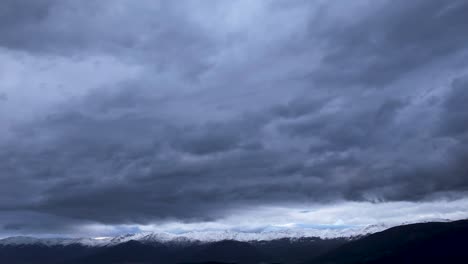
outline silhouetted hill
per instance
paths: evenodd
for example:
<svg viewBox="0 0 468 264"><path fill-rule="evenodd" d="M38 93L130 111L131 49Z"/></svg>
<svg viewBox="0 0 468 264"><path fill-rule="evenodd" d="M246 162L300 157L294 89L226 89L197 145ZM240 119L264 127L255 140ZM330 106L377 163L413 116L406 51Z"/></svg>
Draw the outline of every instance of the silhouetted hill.
<svg viewBox="0 0 468 264"><path fill-rule="evenodd" d="M195 262L179 263L180 264L236 264L234 263L219 262L213 261L208 261L204 262Z"/></svg>
<svg viewBox="0 0 468 264"><path fill-rule="evenodd" d="M315 237L310 238L290 239L286 238L268 241L256 241L251 243L265 255L270 256L270 262L289 263L299 263L304 262L312 258L323 254L348 242L349 240L344 238L328 239L323 239Z"/></svg>
<svg viewBox="0 0 468 264"><path fill-rule="evenodd" d="M395 227L378 233L373 234L358 240L350 242L315 259L308 263L315 264L330 264L375 263L383 264L390 263L468 263L468 220L443 223L427 223L413 224Z"/></svg>
<svg viewBox="0 0 468 264"><path fill-rule="evenodd" d="M102 248L94 254L82 258L78 258L72 261L66 263L83 264L91 264L136 263L157 263L173 263L173 256L168 247L161 243L144 244L134 240L111 247Z"/></svg>
<svg viewBox="0 0 468 264"><path fill-rule="evenodd" d="M255 247L249 243L245 242L241 242L232 240L225 240L218 242L210 243L206 245L199 251L193 256L192 260L199 261L212 261L234 263L256 263L265 262L271 259L269 256L263 253Z"/></svg>
<svg viewBox="0 0 468 264"><path fill-rule="evenodd" d="M54 246L36 245L5 245L0 247L0 263L16 264L43 263L58 263L70 260L75 258L79 258L94 254L99 251L99 249L80 245Z"/></svg>
<svg viewBox="0 0 468 264"><path fill-rule="evenodd" d="M58 264L79 264L84 263L88 264L125 263L157 263L161 264L190 263L215 263L219 262L226 263L257 263L262 262L273 263L277 262L286 263L299 263L337 247L345 243L347 239L335 239L325 240L318 238L302 238L300 239L282 239L267 241L242 242L230 240L208 243L200 243L194 242L177 244L156 242L144 243L137 241L130 241L112 246L98 247L75 245L60 246L32 245L14 245L0 246L0 263L17 264L32 264L37 263Z"/></svg>

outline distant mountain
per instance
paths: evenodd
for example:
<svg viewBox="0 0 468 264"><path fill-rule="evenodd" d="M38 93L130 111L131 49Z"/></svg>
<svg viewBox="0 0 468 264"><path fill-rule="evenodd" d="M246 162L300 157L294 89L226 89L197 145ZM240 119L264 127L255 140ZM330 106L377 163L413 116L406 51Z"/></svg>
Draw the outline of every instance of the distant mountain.
<svg viewBox="0 0 468 264"><path fill-rule="evenodd" d="M411 224L391 228L345 244L309 262L311 264L348 264L363 263L369 264L412 263L468 263L468 220L462 220L460 221L448 222Z"/></svg>
<svg viewBox="0 0 468 264"><path fill-rule="evenodd" d="M253 245L249 243L231 240L222 241L210 243L204 246L198 251L190 258L193 261L214 261L232 263L258 263L270 260L270 257L266 254L265 254Z"/></svg>
<svg viewBox="0 0 468 264"><path fill-rule="evenodd" d="M180 244L153 242L130 241L108 246L85 246L78 244L74 244L62 246L46 246L41 244L23 245L6 245L0 246L0 263L17 264L36 263L59 264L77 264L154 263L163 264L216 262L233 263L244 263L248 264L281 262L286 263L299 263L335 248L346 243L349 239L334 239L304 238L302 239L285 239L266 241L258 241L246 242L229 240L201 243L197 242Z"/></svg>
<svg viewBox="0 0 468 264"><path fill-rule="evenodd" d="M0 246L0 263L11 264L37 264L67 263L73 259L95 254L99 251L99 248L93 247L88 247L77 244L73 244L64 246L60 245L48 246L38 244L34 245L4 245Z"/></svg>
<svg viewBox="0 0 468 264"><path fill-rule="evenodd" d="M88 254L82 257L73 258L62 263L70 264L95 264L128 263L174 263L175 259L169 247L161 243L147 244L132 240L115 246L107 247L102 248L93 254Z"/></svg>
<svg viewBox="0 0 468 264"><path fill-rule="evenodd" d="M350 241L349 238L319 239L321 238L305 238L292 240L284 238L282 239L267 241L257 241L249 242L253 245L265 255L270 256L270 262L279 263L301 263L311 259L312 258L321 255Z"/></svg>
<svg viewBox="0 0 468 264"><path fill-rule="evenodd" d="M352 238L364 236L391 227L383 224L358 227L337 228L297 229L291 229L271 230L255 232L217 231L203 231L187 232L179 234L167 233L161 232L157 233L153 232L147 232L95 239L91 238L39 238L23 236L11 237L0 240L0 245L32 245L39 244L49 246L80 244L84 246L90 246L95 247L116 245L130 241L139 241L143 243L149 243L158 242L168 244L204 243L221 241L226 240L231 240L247 242L256 241L268 241L282 239L298 239L319 237L323 239L342 238Z"/></svg>
<svg viewBox="0 0 468 264"><path fill-rule="evenodd" d="M324 239L317 237L299 237L264 240L241 241L230 239L211 241L202 241L178 237L169 239L159 234L149 234L129 235L95 241L86 239L37 239L26 237L9 238L0 241L0 263L17 264L33 264L37 263L58 264L121 264L125 263L192 264L243 263L247 264L262 263L321 264L351 264L364 263L371 264L384 263L468 263L468 250L466 249L468 236L468 220L449 222L435 222L403 225L372 234L364 234L352 237Z"/></svg>

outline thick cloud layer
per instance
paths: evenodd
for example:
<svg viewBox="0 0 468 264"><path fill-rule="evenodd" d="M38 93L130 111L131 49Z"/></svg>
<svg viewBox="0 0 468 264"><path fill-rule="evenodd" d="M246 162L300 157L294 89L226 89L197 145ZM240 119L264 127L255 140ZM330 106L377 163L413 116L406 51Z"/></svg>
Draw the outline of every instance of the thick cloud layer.
<svg viewBox="0 0 468 264"><path fill-rule="evenodd" d="M5 230L71 228L79 223L145 224L163 221L204 221L222 218L245 207L307 203L324 204L340 201L420 201L465 197L468 189L468 66L467 1L461 1L286 1L93 1L13 1L3 1L0 14L0 211L6 216L0 222ZM25 221L29 214L40 216L44 225Z"/></svg>

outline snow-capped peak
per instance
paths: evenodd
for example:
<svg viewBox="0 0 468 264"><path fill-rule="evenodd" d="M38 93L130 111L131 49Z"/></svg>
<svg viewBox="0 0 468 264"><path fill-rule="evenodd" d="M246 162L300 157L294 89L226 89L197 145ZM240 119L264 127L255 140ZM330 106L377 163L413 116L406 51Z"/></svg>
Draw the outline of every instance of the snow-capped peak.
<svg viewBox="0 0 468 264"><path fill-rule="evenodd" d="M307 237L333 238L344 237L354 237L368 234L380 231L389 227L385 225L374 225L363 227L354 227L338 229L285 229L272 231L246 232L241 232L228 230L214 231L194 231L177 234L164 232L145 232L133 234L129 234L112 237L84 238L38 238L23 236L11 237L0 240L0 245L41 245L48 246L80 244L86 246L109 246L127 242L132 240L139 241L143 243L170 243L174 244L214 242L224 240L251 241L271 240L287 238L292 239L297 239Z"/></svg>

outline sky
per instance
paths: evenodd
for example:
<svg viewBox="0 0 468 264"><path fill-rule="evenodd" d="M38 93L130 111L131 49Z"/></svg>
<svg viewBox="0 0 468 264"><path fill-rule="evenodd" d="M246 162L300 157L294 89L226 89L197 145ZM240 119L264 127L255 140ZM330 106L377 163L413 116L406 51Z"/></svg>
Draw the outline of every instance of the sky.
<svg viewBox="0 0 468 264"><path fill-rule="evenodd" d="M468 1L392 0L325 1L285 0L180 1L128 0L77 1L69 0L0 0L0 236L24 235L104 236L137 231L244 230L262 230L269 227L341 226L373 224L383 222L399 223L429 219L459 219L468 217L468 26Z"/></svg>

